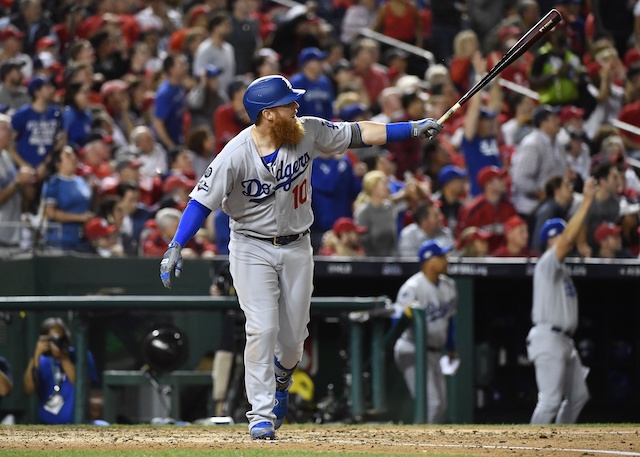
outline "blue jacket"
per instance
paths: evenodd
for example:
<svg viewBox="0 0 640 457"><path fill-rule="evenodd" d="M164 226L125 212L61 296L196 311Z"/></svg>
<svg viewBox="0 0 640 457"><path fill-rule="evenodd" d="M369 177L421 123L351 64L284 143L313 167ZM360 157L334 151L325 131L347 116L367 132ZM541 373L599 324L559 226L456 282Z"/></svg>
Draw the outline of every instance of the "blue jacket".
<svg viewBox="0 0 640 457"><path fill-rule="evenodd" d="M313 191L312 198L312 207L315 219L312 228L321 231L326 231L331 229L334 222L341 217L353 217L352 204L361 189L361 179L355 175L350 161L345 157L338 159L331 157L327 158L319 157L313 160L311 182Z"/></svg>

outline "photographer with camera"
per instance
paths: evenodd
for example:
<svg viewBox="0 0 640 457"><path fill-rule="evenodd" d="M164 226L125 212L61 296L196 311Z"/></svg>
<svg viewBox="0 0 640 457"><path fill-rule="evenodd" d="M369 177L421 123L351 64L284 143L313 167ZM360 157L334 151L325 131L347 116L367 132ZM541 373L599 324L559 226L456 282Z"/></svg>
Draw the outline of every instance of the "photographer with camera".
<svg viewBox="0 0 640 457"><path fill-rule="evenodd" d="M37 393L39 399L38 418L41 423L50 424L73 424L73 412L74 408L76 375L75 366L75 349L70 346L70 331L62 318L50 317L43 321L40 328L40 335L35 348L33 357L29 362L24 375L24 391L29 395ZM88 364L90 381L94 384L98 382L96 367L92 354L88 351Z"/></svg>

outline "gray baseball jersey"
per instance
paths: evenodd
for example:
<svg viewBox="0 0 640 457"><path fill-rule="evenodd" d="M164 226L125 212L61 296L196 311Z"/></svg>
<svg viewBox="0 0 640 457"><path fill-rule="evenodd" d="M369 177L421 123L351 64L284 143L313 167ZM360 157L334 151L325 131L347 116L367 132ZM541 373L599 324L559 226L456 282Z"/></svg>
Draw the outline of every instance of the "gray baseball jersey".
<svg viewBox="0 0 640 457"><path fill-rule="evenodd" d="M571 333L575 332L578 322L578 300L575 286L566 269L564 262L560 262L556 255L556 248L552 247L543 254L538 261L534 270L533 289L533 303L531 316L533 324L547 324L558 327Z"/></svg>
<svg viewBox="0 0 640 457"><path fill-rule="evenodd" d="M190 197L212 210L221 207L230 217L230 229L240 234L266 237L290 235L302 233L312 225L313 219L311 204L311 160L323 153L341 153L347 149L352 139L352 129L349 123L333 123L316 117L300 117L300 121L304 124L305 134L299 145L283 145L278 152L277 158L269 170L259 155L251 135L252 127L248 127L229 142L211 163L193 191Z"/></svg>
<svg viewBox="0 0 640 457"><path fill-rule="evenodd" d="M427 322L427 346L434 348L443 348L446 342L450 317L456 314L457 302L457 295L455 283L452 279L444 275L440 275L438 285L431 283L422 272L418 272L408 279L399 290L396 302L396 307L402 308L411 303L425 310ZM414 344L414 332L412 327L405 329L399 340L400 343L406 342Z"/></svg>
<svg viewBox="0 0 640 457"><path fill-rule="evenodd" d="M441 349L445 346L447 337L450 317L456 313L457 303L457 294L454 281L445 275L440 275L438 284L431 283L422 272L418 272L407 280L399 290L395 306L400 310L409 304L426 310L427 330L427 350L426 354L427 384L426 398L427 402L427 423L443 423L446 417L447 403L446 382L440 366ZM394 359L398 367L402 372L408 389L415 398L415 341L413 327L408 327L394 345Z"/></svg>

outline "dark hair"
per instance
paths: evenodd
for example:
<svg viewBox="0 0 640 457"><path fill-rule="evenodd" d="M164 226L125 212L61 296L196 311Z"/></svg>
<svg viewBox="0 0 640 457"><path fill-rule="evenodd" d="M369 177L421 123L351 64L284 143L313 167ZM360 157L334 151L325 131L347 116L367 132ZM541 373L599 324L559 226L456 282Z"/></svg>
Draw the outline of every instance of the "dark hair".
<svg viewBox="0 0 640 457"><path fill-rule="evenodd" d="M412 103L417 100L420 100L418 93L416 90L408 90L410 91L403 92L401 96L401 101L402 107L406 110L411 104Z"/></svg>
<svg viewBox="0 0 640 457"><path fill-rule="evenodd" d="M170 52L165 58L163 62L162 67L164 72L167 73L173 68L178 59L182 59L184 58L184 54L175 52Z"/></svg>
<svg viewBox="0 0 640 457"><path fill-rule="evenodd" d="M109 32L102 30L104 31L99 31L92 35L92 36L89 41L93 48L97 51L99 47L109 39Z"/></svg>
<svg viewBox="0 0 640 457"><path fill-rule="evenodd" d="M230 16L225 10L219 10L210 16L208 23L208 31L210 32L221 24L227 21L230 21Z"/></svg>
<svg viewBox="0 0 640 457"><path fill-rule="evenodd" d="M376 155L372 155L366 157L361 160L365 165L366 163L368 170L366 171L371 171L376 169L377 167L378 156Z"/></svg>
<svg viewBox="0 0 640 457"><path fill-rule="evenodd" d="M609 161L604 161L598 165L592 170L592 174L598 183L602 180L607 179L610 173L612 168L617 168L615 164Z"/></svg>
<svg viewBox="0 0 640 457"><path fill-rule="evenodd" d="M414 221L418 224L427 218L428 218L430 209L433 207L433 204L429 199L418 204L413 213Z"/></svg>
<svg viewBox="0 0 640 457"><path fill-rule="evenodd" d="M546 181L545 188L545 195L547 199L553 198L555 193L563 184L564 178L560 176L553 176Z"/></svg>
<svg viewBox="0 0 640 457"><path fill-rule="evenodd" d="M39 332L41 336L48 335L51 329L57 327L61 328L64 332L65 336L69 339L71 338L71 334L68 327L62 318L56 317L49 317L41 323Z"/></svg>
<svg viewBox="0 0 640 457"><path fill-rule="evenodd" d="M139 191L139 187L137 183L134 181L126 181L119 183L119 184L117 188L117 195L122 198L127 192L128 191L132 190L133 191Z"/></svg>
<svg viewBox="0 0 640 457"><path fill-rule="evenodd" d="M525 98L525 95L515 92L510 92L508 93L506 101L512 114L515 114L518 106L520 105Z"/></svg>
<svg viewBox="0 0 640 457"><path fill-rule="evenodd" d="M69 60L75 61L78 55L84 47L88 46L86 45L92 46L91 42L85 39L80 39L70 44L67 52L67 56Z"/></svg>
<svg viewBox="0 0 640 457"><path fill-rule="evenodd" d="M168 150L167 157L167 162L169 167L171 167L177 159L180 154L184 151L186 151L185 147L183 146L176 146Z"/></svg>
<svg viewBox="0 0 640 457"><path fill-rule="evenodd" d="M213 135L210 128L206 126L202 126L196 128L192 130L190 134L186 144L187 148L197 154L202 154L203 150L204 143L207 137Z"/></svg>
<svg viewBox="0 0 640 457"><path fill-rule="evenodd" d="M75 97L81 90L85 83L79 82L72 82L74 83L67 84L64 97L64 106L71 106L72 108L79 109L75 101Z"/></svg>

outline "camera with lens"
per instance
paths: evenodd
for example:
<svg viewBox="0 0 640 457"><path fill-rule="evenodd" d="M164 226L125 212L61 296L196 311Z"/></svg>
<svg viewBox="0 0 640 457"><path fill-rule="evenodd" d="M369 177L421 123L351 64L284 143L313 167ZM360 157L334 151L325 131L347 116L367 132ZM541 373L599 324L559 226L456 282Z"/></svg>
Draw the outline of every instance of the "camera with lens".
<svg viewBox="0 0 640 457"><path fill-rule="evenodd" d="M66 335L62 334L53 334L49 336L48 341L56 346L62 351L64 351L68 349L70 345L69 339Z"/></svg>

